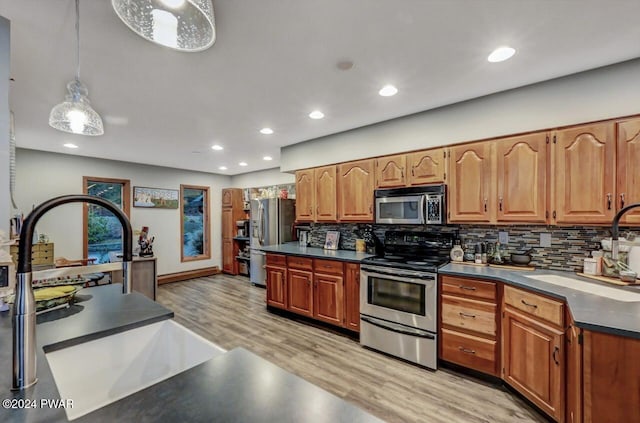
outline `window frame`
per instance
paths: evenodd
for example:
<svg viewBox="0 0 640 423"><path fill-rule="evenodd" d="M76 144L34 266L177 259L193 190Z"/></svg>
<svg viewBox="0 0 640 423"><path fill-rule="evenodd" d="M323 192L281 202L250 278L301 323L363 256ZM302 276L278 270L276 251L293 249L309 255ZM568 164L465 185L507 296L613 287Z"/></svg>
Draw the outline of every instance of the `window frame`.
<svg viewBox="0 0 640 423"><path fill-rule="evenodd" d="M103 183L107 183L122 184L122 210L129 219L130 217L131 189L131 184L129 179L123 179L98 177L83 176L83 187L82 191L84 195L88 194L88 181ZM83 258L88 257L88 215L89 203L83 203Z"/></svg>
<svg viewBox="0 0 640 423"><path fill-rule="evenodd" d="M181 262L188 262L211 259L211 237L210 216L211 212L210 197L210 186L203 186L184 184L180 184L180 191L180 252ZM184 190L186 189L202 190L205 198L203 200L204 209L203 218L204 222L203 235L203 245L204 253L197 256L184 256Z"/></svg>

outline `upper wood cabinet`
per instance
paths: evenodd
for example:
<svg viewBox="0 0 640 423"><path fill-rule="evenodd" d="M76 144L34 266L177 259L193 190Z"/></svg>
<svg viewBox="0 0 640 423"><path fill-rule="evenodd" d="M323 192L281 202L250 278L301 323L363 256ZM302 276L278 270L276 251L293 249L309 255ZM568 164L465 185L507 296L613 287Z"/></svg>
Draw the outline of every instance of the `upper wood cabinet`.
<svg viewBox="0 0 640 423"><path fill-rule="evenodd" d="M296 179L296 221L315 221L315 184L314 169L306 169L304 170L296 171L295 175Z"/></svg>
<svg viewBox="0 0 640 423"><path fill-rule="evenodd" d="M317 168L314 171L315 185L315 213L316 221L326 221L335 222L336 220L337 209L336 198L336 166L327 166L323 167Z"/></svg>
<svg viewBox="0 0 640 423"><path fill-rule="evenodd" d="M491 204L491 208L497 208L497 222L534 222L545 223L547 218L547 192L548 134L544 132L497 140L495 144L496 152L497 180L497 204Z"/></svg>
<svg viewBox="0 0 640 423"><path fill-rule="evenodd" d="M442 148L428 150L407 154L408 185L420 185L445 182L446 176L446 150Z"/></svg>
<svg viewBox="0 0 640 423"><path fill-rule="evenodd" d="M599 223L610 224L616 212L615 185L616 176L614 122L606 122L598 124L586 125L553 132L552 157L552 180L554 207L554 219L556 223L566 224L585 223Z"/></svg>
<svg viewBox="0 0 640 423"><path fill-rule="evenodd" d="M373 206L374 200L373 196L374 186L374 159L350 162L337 165L338 193L338 221L360 221L364 222L373 220Z"/></svg>
<svg viewBox="0 0 640 423"><path fill-rule="evenodd" d="M406 172L405 173L406 165L406 155L402 154L400 155L388 156L376 159L376 188L383 188L402 187L407 185Z"/></svg>
<svg viewBox="0 0 640 423"><path fill-rule="evenodd" d="M227 188L222 190L222 207L232 207L241 210L243 205L242 190L241 188Z"/></svg>
<svg viewBox="0 0 640 423"><path fill-rule="evenodd" d="M640 203L640 118L637 118L629 120L617 122L617 163L618 167L617 176L617 208L620 209L627 205L635 203ZM640 209L635 209L624 215L622 219L622 223L633 224L640 224Z"/></svg>
<svg viewBox="0 0 640 423"><path fill-rule="evenodd" d="M452 147L450 151L449 210L450 216L448 220L452 222L490 222L496 211L495 205L491 204L492 190L493 144L488 142L482 142Z"/></svg>

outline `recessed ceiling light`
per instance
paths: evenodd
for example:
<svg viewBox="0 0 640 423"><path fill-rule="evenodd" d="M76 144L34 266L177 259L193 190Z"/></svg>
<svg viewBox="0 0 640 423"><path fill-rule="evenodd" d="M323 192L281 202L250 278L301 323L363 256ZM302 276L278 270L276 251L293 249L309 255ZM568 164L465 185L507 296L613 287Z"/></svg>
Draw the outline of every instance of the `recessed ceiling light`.
<svg viewBox="0 0 640 423"><path fill-rule="evenodd" d="M308 116L312 119L320 119L324 118L325 114L318 110L315 110L308 114Z"/></svg>
<svg viewBox="0 0 640 423"><path fill-rule="evenodd" d="M260 131L261 134L268 135L273 134L274 132L271 128L265 127L266 128L262 128Z"/></svg>
<svg viewBox="0 0 640 423"><path fill-rule="evenodd" d="M239 166L244 166L242 167L249 165L245 162L239 162Z"/></svg>
<svg viewBox="0 0 640 423"><path fill-rule="evenodd" d="M66 143L62 145L67 148L74 149L78 148L78 146L72 143Z"/></svg>
<svg viewBox="0 0 640 423"><path fill-rule="evenodd" d="M223 150L223 147L219 145L216 144L211 147L213 150L219 151Z"/></svg>
<svg viewBox="0 0 640 423"><path fill-rule="evenodd" d="M514 55L516 50L514 48L506 46L502 46L495 49L487 58L488 61L493 63L500 62L504 61L510 58Z"/></svg>
<svg viewBox="0 0 640 423"><path fill-rule="evenodd" d="M387 97L387 96L391 96L395 95L398 91L398 90L395 86L391 85L386 85L379 90L379 95Z"/></svg>
<svg viewBox="0 0 640 423"><path fill-rule="evenodd" d="M178 8L184 5L185 1L186 0L161 0L161 3L171 8Z"/></svg>
<svg viewBox="0 0 640 423"><path fill-rule="evenodd" d="M349 70L353 68L354 64L352 61L348 60L342 60L337 63L336 66L339 69L345 71Z"/></svg>
<svg viewBox="0 0 640 423"><path fill-rule="evenodd" d="M220 165L219 170L227 170L227 167L225 166L221 166Z"/></svg>
<svg viewBox="0 0 640 423"><path fill-rule="evenodd" d="M265 156L264 155L263 160L267 161L271 161L272 159L272 157L270 156Z"/></svg>

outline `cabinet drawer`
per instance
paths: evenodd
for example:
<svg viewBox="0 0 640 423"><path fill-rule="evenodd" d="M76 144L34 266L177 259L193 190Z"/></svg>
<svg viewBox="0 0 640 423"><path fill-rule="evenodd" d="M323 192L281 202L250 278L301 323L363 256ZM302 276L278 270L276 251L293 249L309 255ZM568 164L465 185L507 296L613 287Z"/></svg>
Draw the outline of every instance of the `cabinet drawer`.
<svg viewBox="0 0 640 423"><path fill-rule="evenodd" d="M508 286L504 286L504 302L509 305L517 309L525 312L531 315L561 327L563 326L563 303L529 292Z"/></svg>
<svg viewBox="0 0 640 423"><path fill-rule="evenodd" d="M328 274L343 275L343 262L339 261L330 260L314 259L314 272Z"/></svg>
<svg viewBox="0 0 640 423"><path fill-rule="evenodd" d="M304 270L312 270L313 266L312 267L313 261L311 258L300 257L298 256L287 256L287 267L294 268Z"/></svg>
<svg viewBox="0 0 640 423"><path fill-rule="evenodd" d="M284 255L272 254L267 254L266 257L266 261L267 265L271 265L278 266L286 267L286 256Z"/></svg>
<svg viewBox="0 0 640 423"><path fill-rule="evenodd" d="M496 336L496 305L474 300L442 295L442 321L443 325L448 325L473 331L494 337Z"/></svg>
<svg viewBox="0 0 640 423"><path fill-rule="evenodd" d="M493 375L497 375L496 366L496 346L497 342L494 340L489 340L443 328L441 337L442 347L442 352L441 359L458 364L462 366Z"/></svg>
<svg viewBox="0 0 640 423"><path fill-rule="evenodd" d="M495 303L496 297L496 284L497 283L472 279L448 276L443 275L441 280L442 282L442 292L444 293L457 294L475 298L490 300Z"/></svg>
<svg viewBox="0 0 640 423"><path fill-rule="evenodd" d="M47 252L52 253L53 251L53 244L51 243L38 243L32 246L32 252Z"/></svg>
<svg viewBox="0 0 640 423"><path fill-rule="evenodd" d="M44 257L33 258L32 260L32 264L35 265L44 265L53 264L53 258L52 256L46 257L48 256L42 256Z"/></svg>

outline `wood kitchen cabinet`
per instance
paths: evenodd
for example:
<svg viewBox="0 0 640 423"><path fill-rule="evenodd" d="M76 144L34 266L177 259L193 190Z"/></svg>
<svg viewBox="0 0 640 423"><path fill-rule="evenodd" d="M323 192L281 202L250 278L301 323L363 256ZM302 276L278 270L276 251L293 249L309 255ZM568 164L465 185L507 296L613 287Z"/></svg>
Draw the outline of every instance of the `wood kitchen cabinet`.
<svg viewBox="0 0 640 423"><path fill-rule="evenodd" d="M563 224L591 224L595 223L610 224L616 212L616 156L615 127L613 121L595 124L579 126L553 132L552 159L553 213L553 222Z"/></svg>
<svg viewBox="0 0 640 423"><path fill-rule="evenodd" d="M568 327L566 333L566 349L567 353L566 366L566 422L571 423L582 423L582 408L583 404L582 399L583 379L582 377L583 371L582 361L583 357L582 336L583 329L576 327L571 315L567 312Z"/></svg>
<svg viewBox="0 0 640 423"><path fill-rule="evenodd" d="M344 222L352 221L365 222L373 221L374 214L373 210L374 198L373 194L375 181L374 170L374 160L370 159L344 163L337 165L338 220Z"/></svg>
<svg viewBox="0 0 640 423"><path fill-rule="evenodd" d="M243 198L242 189L238 188L228 188L222 190L222 226L221 230L222 234L222 254L223 272L235 275L238 273L238 267L235 258L238 254L238 246L232 241L236 233L236 221L245 218L245 213L243 209Z"/></svg>
<svg viewBox="0 0 640 423"><path fill-rule="evenodd" d="M449 167L450 176L448 202L450 215L448 221L453 222L491 222L496 211L496 207L489 202L493 195L493 144L488 142L480 142L450 148Z"/></svg>
<svg viewBox="0 0 640 423"><path fill-rule="evenodd" d="M266 301L268 306L284 309L288 308L287 281L286 256L273 254L266 254Z"/></svg>
<svg viewBox="0 0 640 423"><path fill-rule="evenodd" d="M628 120L617 122L617 205L618 210L627 205L634 203L640 203L640 117ZM621 223L626 224L640 224L640 209L636 209L629 212L622 217Z"/></svg>
<svg viewBox="0 0 640 423"><path fill-rule="evenodd" d="M563 324L563 304L539 295L511 287L505 285L503 303L502 340L502 379L519 391L557 422L565 422L565 352Z"/></svg>
<svg viewBox="0 0 640 423"><path fill-rule="evenodd" d="M336 325L342 326L344 322L343 313L344 308L343 297L343 276L314 273L314 305L313 314L314 318Z"/></svg>
<svg viewBox="0 0 640 423"><path fill-rule="evenodd" d="M498 370L499 358L499 321L497 311L497 288L495 282L443 275L440 279L440 301L441 305L440 322L440 345L439 358L443 360L495 376L499 374Z"/></svg>
<svg viewBox="0 0 640 423"><path fill-rule="evenodd" d="M497 208L497 222L516 222L545 223L547 219L547 180L548 148L549 135L545 131L522 136L500 139L495 142L497 177L497 204L492 201L491 208Z"/></svg>
<svg viewBox="0 0 640 423"><path fill-rule="evenodd" d="M325 221L328 222L335 222L337 217L336 188L336 166L327 166L314 169L315 187L315 220L319 222Z"/></svg>
<svg viewBox="0 0 640 423"><path fill-rule="evenodd" d="M315 197L315 182L314 169L306 169L304 170L296 171L295 175L296 181L296 221L315 221L315 206L316 202Z"/></svg>
<svg viewBox="0 0 640 423"><path fill-rule="evenodd" d="M407 154L408 185L419 185L439 183L443 183L446 178L446 154L447 150L443 147L434 149L416 152Z"/></svg>
<svg viewBox="0 0 640 423"><path fill-rule="evenodd" d="M583 357L584 399L584 407L583 422L588 423L605 423L636 422L640 421L640 339L626 337L584 330Z"/></svg>
<svg viewBox="0 0 640 423"><path fill-rule="evenodd" d="M293 312L311 317L312 317L314 312L313 307L313 272L289 268L287 271L288 297L288 309Z"/></svg>
<svg viewBox="0 0 640 423"><path fill-rule="evenodd" d="M382 157L375 160L376 170L376 188L384 188L403 187L407 185L406 170L406 162L407 156L403 154L398 155Z"/></svg>
<svg viewBox="0 0 640 423"><path fill-rule="evenodd" d="M344 304L345 328L349 329L353 331L359 332L360 328L360 265L357 263L345 263L344 292Z"/></svg>

